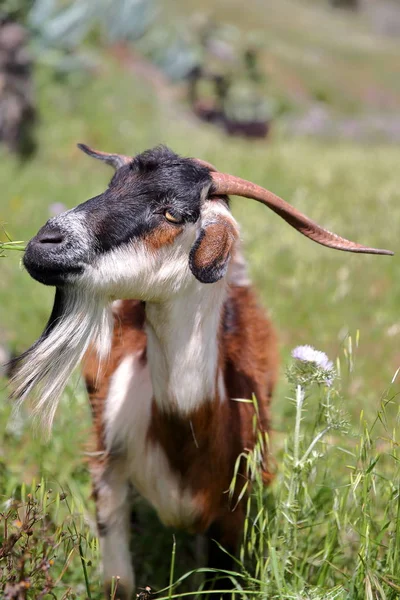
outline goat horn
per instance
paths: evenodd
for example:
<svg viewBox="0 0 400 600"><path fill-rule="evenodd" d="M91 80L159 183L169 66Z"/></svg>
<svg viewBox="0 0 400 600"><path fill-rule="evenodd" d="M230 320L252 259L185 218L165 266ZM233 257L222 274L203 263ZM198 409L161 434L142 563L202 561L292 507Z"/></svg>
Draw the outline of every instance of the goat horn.
<svg viewBox="0 0 400 600"><path fill-rule="evenodd" d="M112 154L99 151L93 149L86 145L82 143L77 143L78 148L88 155L94 158L101 160L106 163L115 168L116 170L132 161L132 157L127 156L119 154Z"/></svg>
<svg viewBox="0 0 400 600"><path fill-rule="evenodd" d="M217 172L217 170L215 166L208 162L201 159L196 159L198 158L194 159L200 166L208 168L211 172Z"/></svg>
<svg viewBox="0 0 400 600"><path fill-rule="evenodd" d="M393 255L392 251L367 247L343 238L323 228L296 209L284 200L267 190L253 183L231 175L218 172L210 172L213 182L212 187L210 191L212 195L236 195L256 200L266 205L302 234L320 244L328 247L344 251L363 253L389 255Z"/></svg>

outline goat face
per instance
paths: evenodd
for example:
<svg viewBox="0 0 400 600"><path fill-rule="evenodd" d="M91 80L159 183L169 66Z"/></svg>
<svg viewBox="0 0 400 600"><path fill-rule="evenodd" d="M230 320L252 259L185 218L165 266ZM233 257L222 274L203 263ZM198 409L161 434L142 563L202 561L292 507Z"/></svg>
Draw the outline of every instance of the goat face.
<svg viewBox="0 0 400 600"><path fill-rule="evenodd" d="M59 287L74 287L98 294L108 299L132 297L143 300L165 300L183 289L196 278L203 283L212 283L223 277L226 270L232 245L237 235L236 226L224 198L207 199L212 180L208 168L191 159L180 158L167 148L158 147L120 164L106 191L71 210L49 220L28 245L24 259L24 264L31 276L42 283Z"/></svg>

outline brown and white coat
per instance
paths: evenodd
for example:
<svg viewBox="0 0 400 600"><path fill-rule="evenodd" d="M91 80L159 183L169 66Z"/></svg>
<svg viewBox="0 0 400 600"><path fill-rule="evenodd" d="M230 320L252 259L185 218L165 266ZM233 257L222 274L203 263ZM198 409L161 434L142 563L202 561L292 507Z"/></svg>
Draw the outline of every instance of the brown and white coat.
<svg viewBox="0 0 400 600"><path fill-rule="evenodd" d="M110 164L117 170L106 192L49 221L29 243L23 261L30 275L42 283L57 287L52 315L40 339L18 359L13 393L21 402L29 396L36 398L36 410L50 426L59 398L75 365L82 360L94 420L95 446L91 461L106 589L110 590L112 577L120 577L117 597L126 600L131 597L135 585L129 552L131 497L132 486L151 503L164 524L206 534L209 538L209 567L230 568L230 555L220 551L215 539L232 554L236 552L244 517L243 505L227 494L238 456L255 445L254 405L235 400L257 398L260 429L269 430L269 404L277 373L277 346L272 326L255 299L240 251L238 227L229 209L229 193L255 199L268 206L304 235L324 245L348 251L389 253L350 242L325 230L272 193L249 182L219 172L202 160L182 158L163 146L133 157L97 152L81 144L83 151ZM266 459L262 467L266 483L270 477ZM236 497L243 484L244 471L235 492Z"/></svg>

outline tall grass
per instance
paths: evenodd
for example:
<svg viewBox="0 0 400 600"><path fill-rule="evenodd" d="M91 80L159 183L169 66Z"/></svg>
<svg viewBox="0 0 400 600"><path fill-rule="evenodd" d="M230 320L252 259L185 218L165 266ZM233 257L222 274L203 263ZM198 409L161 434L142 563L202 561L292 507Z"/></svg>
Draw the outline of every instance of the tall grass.
<svg viewBox="0 0 400 600"><path fill-rule="evenodd" d="M292 387L295 415L286 438L280 467L273 487L266 493L254 468L255 486L248 502L246 533L240 557L250 576L248 589L269 598L296 598L397 599L400 589L400 573L397 559L400 551L399 523L400 481L398 442L398 409L394 421L388 419L388 406L395 401L389 388L383 397L377 418L384 427L380 434L376 427L377 420L367 424L361 411L358 429L351 428L346 417L338 373L330 379L319 366L307 363L312 367L304 378L304 369L298 364L290 367L288 374ZM347 368L351 365L353 358L350 338L347 347ZM307 424L305 416L308 412L314 416Z"/></svg>
<svg viewBox="0 0 400 600"><path fill-rule="evenodd" d="M361 413L358 428L351 428L344 409L345 401L340 389L341 361L335 370L308 361L294 360L287 370L293 396L286 401L294 403L295 414L288 424L288 433L285 437L274 484L267 490L263 485L259 468L261 452L269 442L261 436L255 449L246 456L248 476L252 483L252 491L248 498L243 540L236 570L230 573L236 596L244 598L292 599L395 600L400 594L400 570L398 561L400 549L400 481L398 440L399 409L390 387L385 391L377 418L368 424ZM347 369L353 369L352 339L348 338L343 360ZM389 418L389 406L395 405L395 419ZM381 432L376 431L378 421L383 426Z"/></svg>

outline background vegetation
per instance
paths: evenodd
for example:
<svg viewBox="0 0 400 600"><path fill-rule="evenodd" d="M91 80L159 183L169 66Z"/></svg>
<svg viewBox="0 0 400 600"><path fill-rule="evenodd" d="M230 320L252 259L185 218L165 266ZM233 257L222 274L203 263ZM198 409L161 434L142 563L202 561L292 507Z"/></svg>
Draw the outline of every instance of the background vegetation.
<svg viewBox="0 0 400 600"><path fill-rule="evenodd" d="M321 2L248 2L244 12L242 2L220 0L212 11L218 23L235 25L236 40L262 39L262 63L271 100L289 106L284 118L275 120L270 140L257 142L225 137L220 131L196 122L186 107L181 85L172 88L167 81L158 87L137 69L118 63L111 49L94 35L79 49L95 56L90 70L72 69L61 74L42 59L34 75L40 117L37 155L26 165L0 150L0 219L13 239L28 240L50 216L56 202L69 208L103 191L110 176L106 167L90 160L75 148L79 140L104 150L133 154L162 142L185 155L195 155L275 191L329 229L363 243L398 251L400 169L400 151L393 141L400 110L399 41L376 32L365 14L334 12ZM400 339L398 258L343 254L312 244L268 211L245 200L233 200L233 211L241 225L245 251L260 300L268 308L281 340L282 376L273 404L272 451L279 475L266 496L255 485L253 507L236 579L246 597L309 598L397 598L399 593L399 555L400 549L398 451L398 385L394 377L400 361ZM5 379L0 392L0 578L7 598L100 598L97 544L88 475L83 455L90 426L89 411L81 383L76 379L60 406L51 440L32 430L27 412L11 422ZM19 353L39 335L49 314L54 291L34 283L20 267L17 251L0 261L0 346ZM150 510L138 503L138 523L134 526L138 584L162 589L169 579L173 538L176 542L175 579L197 565L193 542L176 532L162 531ZM332 391L314 385L307 389L308 411L302 413L301 438L294 437L296 418L295 385L288 383L283 373L292 347L310 343L341 363L340 376ZM297 442L300 457L328 421L332 402L342 417L310 456L310 462L300 469L293 450ZM166 25L189 22L198 3L187 1L162 5ZM315 109L329 115L329 131L315 123ZM379 117L389 124L378 133L367 124ZM11 573L15 582L28 581L25 587L11 588ZM297 127L306 116L312 128Z"/></svg>

